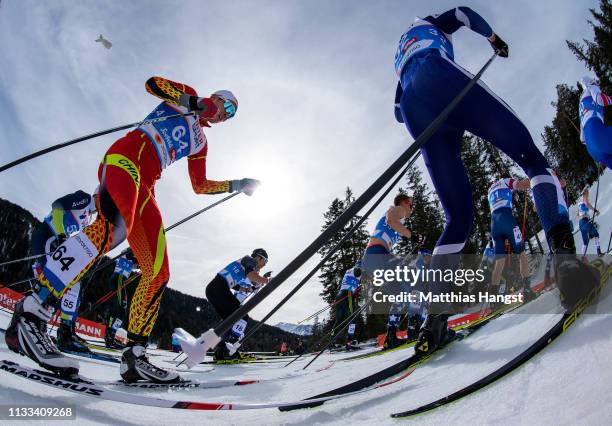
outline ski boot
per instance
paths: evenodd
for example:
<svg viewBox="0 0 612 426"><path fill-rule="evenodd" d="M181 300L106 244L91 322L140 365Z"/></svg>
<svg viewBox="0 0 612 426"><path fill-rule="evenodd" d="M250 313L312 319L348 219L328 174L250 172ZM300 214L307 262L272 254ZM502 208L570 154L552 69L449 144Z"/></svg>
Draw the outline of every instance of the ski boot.
<svg viewBox="0 0 612 426"><path fill-rule="evenodd" d="M47 322L51 317L51 313L48 307L35 293L26 296L16 304L13 316L5 334L6 343L9 349L17 353L23 354L37 363L42 367L67 378L75 378L78 374L79 366L77 361L66 356L60 352L47 333Z"/></svg>
<svg viewBox="0 0 612 426"><path fill-rule="evenodd" d="M386 333L385 341L383 347L385 350L388 349L392 349L400 345L399 339L398 339L396 334L397 328L396 326L389 326L387 330L387 335Z"/></svg>
<svg viewBox="0 0 612 426"><path fill-rule="evenodd" d="M57 345L59 350L63 352L68 352L89 353L91 352L85 341L79 338L74 331L72 326L67 324L61 323L57 331Z"/></svg>
<svg viewBox="0 0 612 426"><path fill-rule="evenodd" d="M417 355L424 356L432 353L441 346L445 344L454 337L454 331L449 333L447 321L449 316L448 314L429 314L424 322L415 345L415 352Z"/></svg>
<svg viewBox="0 0 612 426"><path fill-rule="evenodd" d="M573 236L571 232L569 224L565 223L556 226L549 231L549 239L551 243L551 249L555 256L554 262L556 274L557 287L559 287L561 303L563 307L570 310L574 308L598 287L599 283L599 272L587 264L583 263L576 255L576 251Z"/></svg>
<svg viewBox="0 0 612 426"><path fill-rule="evenodd" d="M220 364L228 364L246 362L253 361L257 359L255 356L248 354L243 353L237 350L231 355L225 341L221 341L215 349L213 357L213 362Z"/></svg>
<svg viewBox="0 0 612 426"><path fill-rule="evenodd" d="M127 347L123 350L121 359L120 372L121 376L125 382L132 383L141 380L149 381L155 383L165 384L172 383L178 383L182 380L176 372L166 370L150 363L146 353L146 348L142 343L130 342Z"/></svg>
<svg viewBox="0 0 612 426"><path fill-rule="evenodd" d="M216 347L214 351L213 360L215 362L225 361L230 359L230 356L229 351L224 341L221 341ZM240 353L237 350L236 353Z"/></svg>

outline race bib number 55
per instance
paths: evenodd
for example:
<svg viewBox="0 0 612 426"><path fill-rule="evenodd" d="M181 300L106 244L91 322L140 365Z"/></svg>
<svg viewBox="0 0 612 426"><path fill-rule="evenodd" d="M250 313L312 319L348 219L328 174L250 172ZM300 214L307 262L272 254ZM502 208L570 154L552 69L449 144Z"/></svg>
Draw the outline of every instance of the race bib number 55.
<svg viewBox="0 0 612 426"><path fill-rule="evenodd" d="M76 278L79 273L97 256L99 252L95 246L83 232L79 233L68 239L51 254L46 256L47 261L43 270L45 276L53 286L55 290L59 293Z"/></svg>

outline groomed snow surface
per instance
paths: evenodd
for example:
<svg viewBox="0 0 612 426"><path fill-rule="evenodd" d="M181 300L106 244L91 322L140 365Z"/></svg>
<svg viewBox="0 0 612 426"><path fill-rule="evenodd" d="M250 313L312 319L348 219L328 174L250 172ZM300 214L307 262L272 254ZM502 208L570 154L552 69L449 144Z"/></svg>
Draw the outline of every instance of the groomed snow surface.
<svg viewBox="0 0 612 426"><path fill-rule="evenodd" d="M609 424L612 417L612 284L608 283L598 301L565 333L551 345L521 368L486 388L455 403L409 419L393 420L388 414L417 407L453 392L481 378L514 357L545 333L559 319L561 310L557 290L544 294L529 305L493 320L464 341L454 343L402 381L385 387L326 403L321 407L282 413L275 409L212 412L154 408L104 401L63 391L0 372L0 404L76 406L78 424L148 425L223 424L253 425L286 424L394 424L405 423L436 424ZM184 377L202 381L222 379L265 379L262 383L213 389L165 390L114 389L141 393L157 397L206 402L250 402L294 401L329 390L370 374L409 356L413 350L409 348L381 356L349 361L340 360L355 353L323 354L303 375L301 369L312 357L306 357L285 368L285 362L220 366L201 365L196 373L183 373ZM598 207L601 211L600 231L605 250L610 229L612 187L609 172L601 181ZM81 360L81 373L88 377L110 380L119 379L119 365L97 361ZM0 341L0 357L30 366L36 366L30 361L7 350L3 337ZM175 354L154 350L151 357L153 362L169 367ZM0 327L6 328L9 316L0 313ZM521 311L536 309L547 314L526 314ZM42 424L34 421L20 420L18 424Z"/></svg>

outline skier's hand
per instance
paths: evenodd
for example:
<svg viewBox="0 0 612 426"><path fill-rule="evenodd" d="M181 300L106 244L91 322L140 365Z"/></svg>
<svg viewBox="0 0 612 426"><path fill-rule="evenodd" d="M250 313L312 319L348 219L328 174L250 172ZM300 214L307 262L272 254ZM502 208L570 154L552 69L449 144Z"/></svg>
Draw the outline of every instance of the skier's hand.
<svg viewBox="0 0 612 426"><path fill-rule="evenodd" d="M607 126L612 126L612 105L606 105L603 107L604 111L604 124Z"/></svg>
<svg viewBox="0 0 612 426"><path fill-rule="evenodd" d="M213 100L209 98L193 96L186 94L182 94L179 99L179 104L186 108L190 111L196 112L201 118L205 119L209 119L214 117L217 113L218 109Z"/></svg>
<svg viewBox="0 0 612 426"><path fill-rule="evenodd" d="M256 189L260 184L259 180L248 178L244 178L239 180L230 180L230 192L234 192L236 191L243 192L250 197Z"/></svg>
<svg viewBox="0 0 612 426"><path fill-rule="evenodd" d="M491 38L488 39L493 49L498 56L502 57L507 58L509 54L509 50L508 46L498 35L494 33Z"/></svg>
<svg viewBox="0 0 612 426"><path fill-rule="evenodd" d="M63 233L61 233L56 236L55 240L52 241L49 247L51 252L55 252L56 249L68 239L67 235Z"/></svg>
<svg viewBox="0 0 612 426"><path fill-rule="evenodd" d="M425 242L426 238L425 236L418 234L413 232L411 235L410 240L413 244L421 245Z"/></svg>

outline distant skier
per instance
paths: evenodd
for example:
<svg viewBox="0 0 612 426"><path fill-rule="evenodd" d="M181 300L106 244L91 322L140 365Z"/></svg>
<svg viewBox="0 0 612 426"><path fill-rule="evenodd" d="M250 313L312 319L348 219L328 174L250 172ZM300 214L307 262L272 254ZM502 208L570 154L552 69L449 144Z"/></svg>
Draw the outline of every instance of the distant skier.
<svg viewBox="0 0 612 426"><path fill-rule="evenodd" d="M263 248L256 248L251 254L232 262L219 272L207 286L205 291L207 300L211 303L218 315L223 319L228 317L239 308L241 303L231 291L247 278L255 286L266 285L269 281L269 274L260 275L260 271L268 262L268 254ZM240 353L236 351L232 356L226 343L233 344L241 340L244 334L248 321L244 318L235 323L231 329L225 334L215 349L214 357L215 361L220 361L240 358Z"/></svg>
<svg viewBox="0 0 612 426"><path fill-rule="evenodd" d="M488 198L491 215L491 233L494 243L494 250L496 259L491 281L491 292L497 293L499 289L499 284L506 261L506 241L509 242L511 252L520 256L520 272L522 279L522 290L524 303L536 297L531 288L529 267L524 245L524 238L512 211L513 191L527 191L531 185L529 179L519 180L512 178L503 178L493 182L488 191Z"/></svg>
<svg viewBox="0 0 612 426"><path fill-rule="evenodd" d="M426 308L424 303L397 302L391 305L389 312L387 323L387 328L385 340L383 347L385 349L391 349L397 347L402 343L397 337L397 331L405 314L407 321L408 339L413 339L416 331L418 332L422 323L421 315ZM428 269L431 262L432 252L428 249L421 249L415 263L416 269ZM415 290L426 292L426 290L420 282L419 288L407 286L402 289L407 292L411 292Z"/></svg>
<svg viewBox="0 0 612 426"><path fill-rule="evenodd" d="M371 235L364 254L364 262L370 255L391 255L395 246L402 236L409 239L415 245L422 244L425 240L423 236L413 232L404 225L404 221L410 217L413 211L413 199L406 194L400 193L394 199L394 205L389 208L383 217L381 217L377 223L374 231Z"/></svg>
<svg viewBox="0 0 612 426"><path fill-rule="evenodd" d="M151 364L146 354L146 346L158 315L162 296L170 277L165 235L161 214L155 198L155 186L164 169L181 159L186 158L192 189L196 194L216 194L239 191L251 196L260 182L252 179L216 181L206 178L208 144L202 128L228 120L235 116L238 105L237 99L230 91L222 90L213 93L209 98L199 97L192 87L159 77L152 77L145 84L146 90L163 101L147 116L147 120L186 114L157 122L143 121L142 125L114 143L106 152L98 169L100 184L97 220L64 242L50 255L46 256L46 264L38 278L44 288L19 302L10 326L5 335L8 347L14 351L24 353L44 368L66 375L75 375L78 371L78 363L75 359L62 356L44 331L49 315L47 307L83 277L91 267L109 251L127 239L143 271L130 304L127 347L122 354L120 370L122 378L129 382L144 380L166 383L180 380L178 373Z"/></svg>
<svg viewBox="0 0 612 426"><path fill-rule="evenodd" d="M95 42L99 42L107 49L111 49L112 45L112 43L108 40L103 37L101 33L99 37L99 38L95 40Z"/></svg>
<svg viewBox="0 0 612 426"><path fill-rule="evenodd" d="M586 253L590 240L592 239L599 256L603 256L600 245L600 242L598 230L593 218L590 215L590 211L594 212L593 216L598 215L599 211L592 206L589 200L589 190L586 186L582 191L582 199L578 204L578 209L577 214L579 222L579 228L581 233L583 244L582 256L586 258Z"/></svg>
<svg viewBox="0 0 612 426"><path fill-rule="evenodd" d="M435 246L431 269L453 269L457 267L458 256L451 256L462 251L473 222L473 204L470 184L461 159L461 141L465 131L487 140L503 151L521 167L530 179L541 223L553 246L553 251L558 255L556 259L558 283L565 307L573 307L598 284L598 279L592 271L575 257L575 246L568 221L558 213L558 204L564 204L559 187L552 178L548 163L535 145L527 129L512 110L483 83L478 82L425 145L421 151L433 183L445 211L446 221L445 229ZM468 7L457 7L441 14L418 18L401 37L395 57L395 68L399 81L396 92L395 113L397 120L404 123L413 137L417 138L468 83L474 76L455 63L451 34L464 26L487 38L496 53L502 57L508 57L508 45L496 34L482 17ZM436 349L445 338L451 306L440 304L430 307L430 313L421 331L416 349L421 355ZM453 291L448 283L429 283L436 292Z"/></svg>
<svg viewBox="0 0 612 426"><path fill-rule="evenodd" d="M41 224L32 234L31 251L32 255L42 255L53 251L70 236L78 232L92 222L96 211L94 198L80 189L74 193L68 194L52 202L52 211L46 216ZM76 352L89 352L89 348L83 340L78 337L75 331L76 318L80 302L81 285L78 281L74 286L64 293L60 302L60 324L57 330L57 337L58 347L61 351ZM35 276L38 277L46 263L46 257L40 257L33 266ZM37 284L37 290L40 291L40 284Z"/></svg>
<svg viewBox="0 0 612 426"><path fill-rule="evenodd" d="M359 259L354 266L346 271L341 282L335 301L335 322L332 328L333 329L346 321L353 313L357 303L357 297L359 293L362 273L361 264L362 263ZM347 344L351 339L347 338Z"/></svg>
<svg viewBox="0 0 612 426"><path fill-rule="evenodd" d="M112 286L117 289L115 295L109 299L108 315L106 321L105 346L109 348L123 348L124 345L119 342L115 339L115 335L118 329L123 327L127 319L128 304L127 291L125 287L125 282L130 276L133 270L138 267L138 261L129 247L116 261L114 271L111 278Z"/></svg>
<svg viewBox="0 0 612 426"><path fill-rule="evenodd" d="M579 108L581 127L581 141L586 144L587 150L593 159L605 165L609 168L612 168L612 98L602 92L598 84L597 80L589 77L583 77L580 82L583 90L579 103Z"/></svg>

